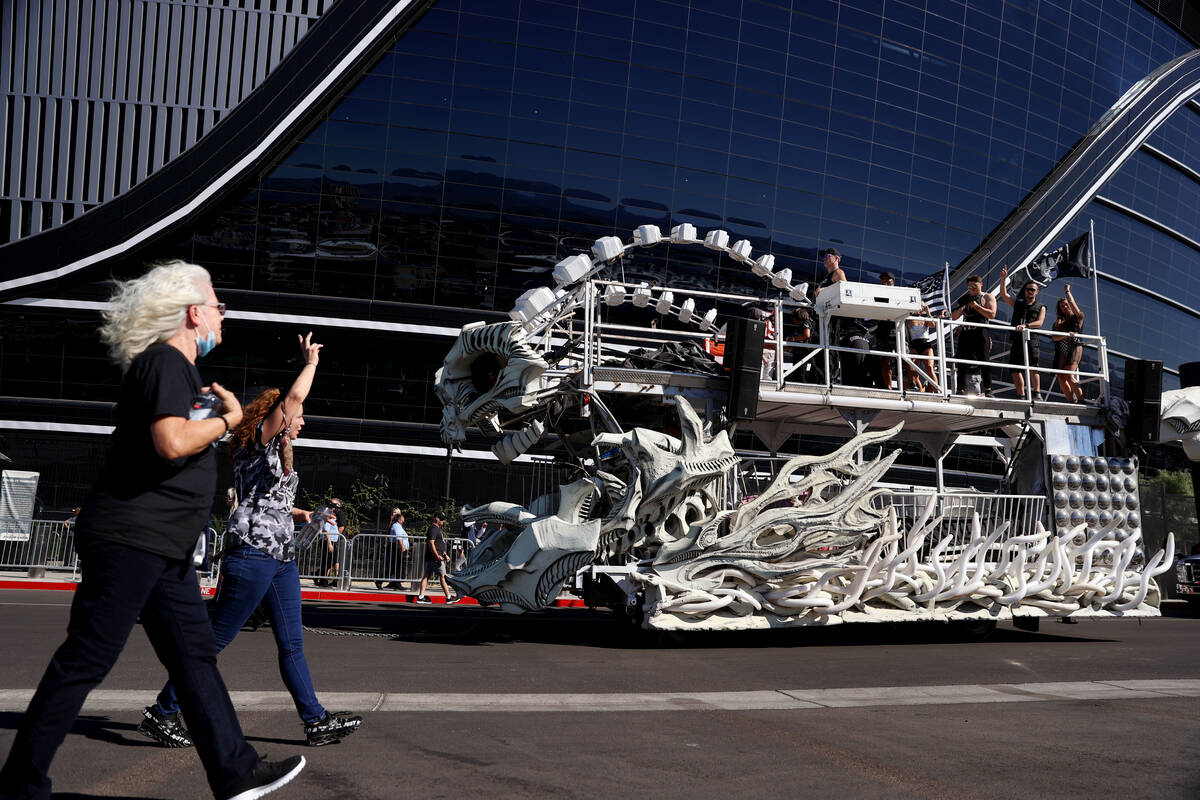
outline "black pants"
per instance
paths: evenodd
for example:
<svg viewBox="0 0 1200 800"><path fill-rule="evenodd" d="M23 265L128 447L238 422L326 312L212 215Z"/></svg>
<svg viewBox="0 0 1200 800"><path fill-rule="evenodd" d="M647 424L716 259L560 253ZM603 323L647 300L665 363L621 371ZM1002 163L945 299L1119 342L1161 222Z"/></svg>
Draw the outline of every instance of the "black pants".
<svg viewBox="0 0 1200 800"><path fill-rule="evenodd" d="M216 664L217 646L190 558L174 560L111 542L92 539L81 531L76 544L82 567L82 579L74 595L66 639L53 656L20 725L7 760L0 774L0 799L49 800L52 782L48 774L52 759L74 723L87 696L108 674L124 647L140 613L147 636L178 690L180 704L214 796L225 797L232 785L252 771L259 757L246 741Z"/></svg>
<svg viewBox="0 0 1200 800"><path fill-rule="evenodd" d="M990 356L990 337L981 330L971 329L964 329L960 335L958 345L958 357L974 361L988 361ZM983 367L967 364L957 364L959 392L963 392L967 384L967 379L970 374L978 371L982 371L982 387L985 392L992 390L992 379L990 367Z"/></svg>

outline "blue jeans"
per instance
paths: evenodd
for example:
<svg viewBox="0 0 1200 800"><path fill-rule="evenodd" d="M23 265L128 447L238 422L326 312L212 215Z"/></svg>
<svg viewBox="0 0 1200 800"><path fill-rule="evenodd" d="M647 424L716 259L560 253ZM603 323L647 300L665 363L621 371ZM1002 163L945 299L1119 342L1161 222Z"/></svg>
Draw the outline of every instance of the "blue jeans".
<svg viewBox="0 0 1200 800"><path fill-rule="evenodd" d="M218 593L211 610L212 632L219 652L232 641L260 603L266 604L277 646L280 673L301 718L305 723L318 721L325 716L325 710L317 700L303 649L300 587L296 561L282 562L246 544L240 544L225 554ZM169 714L180 710L172 681L168 681L158 696L158 711ZM193 723L185 711L189 727Z"/></svg>
<svg viewBox="0 0 1200 800"><path fill-rule="evenodd" d="M66 639L54 655L22 720L6 764L0 772L0 798L49 800L52 785L48 774L52 758L72 726L90 690L99 685L115 663L141 613L142 625L160 661L180 688L180 701L214 796L224 797L235 783L252 772L258 755L244 738L226 688L216 666L217 648L190 558L176 560L89 536L82 530L76 544L82 567L82 579L73 597Z"/></svg>

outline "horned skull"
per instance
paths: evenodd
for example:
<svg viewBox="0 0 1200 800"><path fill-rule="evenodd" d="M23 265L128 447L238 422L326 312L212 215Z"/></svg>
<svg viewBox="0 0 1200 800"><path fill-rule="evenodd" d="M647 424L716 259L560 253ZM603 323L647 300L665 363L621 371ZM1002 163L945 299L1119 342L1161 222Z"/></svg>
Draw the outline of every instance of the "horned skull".
<svg viewBox="0 0 1200 800"><path fill-rule="evenodd" d="M435 392L443 407L440 431L443 442L460 450L468 427L476 426L487 435L501 436L501 412L509 418L536 409L547 390L542 376L549 366L527 341L525 331L513 321L493 324L472 323L465 326L435 376ZM492 450L502 462L507 464L536 444L544 431L540 421L534 420L522 430L507 434Z"/></svg>
<svg viewBox="0 0 1200 800"><path fill-rule="evenodd" d="M556 598L565 580L593 561L600 534L601 520L586 519L596 487L591 479L581 479L561 488L556 497L544 496L532 504L535 509L557 499L558 507L553 514L540 515L510 503L493 503L463 512L464 521L486 521L498 530L487 537L473 550L464 568L451 574L448 579L457 591L485 603L496 604L505 612L516 613L544 608Z"/></svg>

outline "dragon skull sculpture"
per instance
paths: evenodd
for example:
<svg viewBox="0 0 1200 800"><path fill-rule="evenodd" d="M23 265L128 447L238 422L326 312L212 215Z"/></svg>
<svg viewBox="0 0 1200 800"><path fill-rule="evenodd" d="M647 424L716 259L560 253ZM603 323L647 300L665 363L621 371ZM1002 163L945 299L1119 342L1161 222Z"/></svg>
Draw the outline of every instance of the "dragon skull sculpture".
<svg viewBox="0 0 1200 800"><path fill-rule="evenodd" d="M1161 407L1160 442L1180 441L1186 454L1191 461L1200 461L1200 387L1190 387L1182 389L1165 391L1162 395Z"/></svg>
<svg viewBox="0 0 1200 800"><path fill-rule="evenodd" d="M465 326L435 376L435 392L444 407L440 430L443 441L459 450L466 437L466 428L473 426L496 437L501 434L501 411L510 417L539 408L539 400L547 391L542 378L549 364L528 344L525 330L515 321L491 324L473 323ZM535 443L545 430L537 419L520 431L507 434L492 450L503 463L509 463Z"/></svg>

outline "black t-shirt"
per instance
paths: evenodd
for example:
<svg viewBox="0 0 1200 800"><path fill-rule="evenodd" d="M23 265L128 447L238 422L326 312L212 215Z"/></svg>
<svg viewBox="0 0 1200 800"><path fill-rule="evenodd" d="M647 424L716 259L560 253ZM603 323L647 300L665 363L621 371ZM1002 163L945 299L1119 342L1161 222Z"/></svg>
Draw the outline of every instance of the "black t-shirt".
<svg viewBox="0 0 1200 800"><path fill-rule="evenodd" d="M106 464L83 507L77 523L77 535L107 540L172 558L189 557L199 535L204 531L210 514L216 483L215 448L207 447L202 453L170 461L160 458L153 445L150 423L162 416L188 417L193 398L199 394L202 384L195 366L176 348L162 343L150 346L133 361L125 375L116 412L117 420Z"/></svg>
<svg viewBox="0 0 1200 800"><path fill-rule="evenodd" d="M427 535L427 542L430 548L430 554L435 553L440 556L446 555L446 550L443 532L441 527L433 524L429 529Z"/></svg>
<svg viewBox="0 0 1200 800"><path fill-rule="evenodd" d="M1028 325L1037 320L1044 305L1036 301L1030 305L1023 300L1015 300L1011 321L1011 326ZM1011 335L1012 342L1018 342L1021 338L1020 333L1014 330ZM1029 338L1035 345L1040 339L1036 335Z"/></svg>

